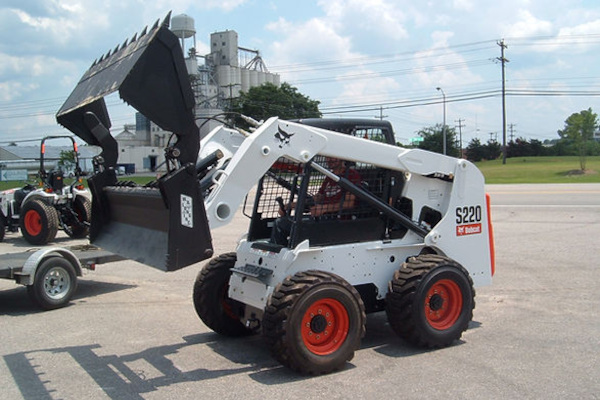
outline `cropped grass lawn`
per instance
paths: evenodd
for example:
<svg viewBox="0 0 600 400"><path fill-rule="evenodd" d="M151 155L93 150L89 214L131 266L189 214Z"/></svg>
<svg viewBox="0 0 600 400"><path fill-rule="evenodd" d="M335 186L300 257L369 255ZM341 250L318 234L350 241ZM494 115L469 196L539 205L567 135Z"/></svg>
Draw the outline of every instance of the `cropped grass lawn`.
<svg viewBox="0 0 600 400"><path fill-rule="evenodd" d="M493 184L536 183L600 183L600 156L586 158L586 172L580 172L579 157L530 157L508 158L506 164L502 165L502 160L484 161L476 163L477 167L481 170L485 177L486 183ZM154 179L154 176L123 176L120 180L130 180L140 184L144 184ZM27 183L23 181L0 182L0 190L22 187ZM37 186L37 181L29 181ZM69 180L65 178L65 183L70 184Z"/></svg>
<svg viewBox="0 0 600 400"><path fill-rule="evenodd" d="M486 183L493 184L536 183L600 183L600 157L586 157L586 171L580 171L579 157L529 157L507 158L506 164L502 165L502 160L485 161L476 163L477 167L481 170L485 177Z"/></svg>

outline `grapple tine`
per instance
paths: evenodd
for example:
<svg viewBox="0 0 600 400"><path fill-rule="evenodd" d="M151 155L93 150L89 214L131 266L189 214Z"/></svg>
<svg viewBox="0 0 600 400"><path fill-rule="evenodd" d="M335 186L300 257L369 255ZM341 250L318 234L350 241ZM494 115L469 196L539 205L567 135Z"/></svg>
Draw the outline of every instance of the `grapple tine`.
<svg viewBox="0 0 600 400"><path fill-rule="evenodd" d="M169 11L165 17L163 21L162 26L166 26L166 27L170 26L171 11Z"/></svg>

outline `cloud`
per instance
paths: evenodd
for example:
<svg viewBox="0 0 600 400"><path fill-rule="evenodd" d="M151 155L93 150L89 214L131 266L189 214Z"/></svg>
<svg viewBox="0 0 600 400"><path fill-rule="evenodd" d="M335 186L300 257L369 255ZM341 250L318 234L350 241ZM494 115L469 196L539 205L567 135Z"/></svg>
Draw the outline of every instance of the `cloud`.
<svg viewBox="0 0 600 400"><path fill-rule="evenodd" d="M332 102L333 105L355 103L352 99L359 99L359 102L364 104L384 102L390 100L390 95L393 91L401 89L399 83L392 78L379 77L374 79L364 80L354 80L344 81L339 95ZM370 74L375 72L367 69L361 69L358 73ZM343 75L338 78L344 79ZM353 74L357 73L354 70Z"/></svg>
<svg viewBox="0 0 600 400"><path fill-rule="evenodd" d="M529 10L520 9L517 13L517 17L518 21L510 25L507 31L511 37L530 37L550 34L553 30L553 26L551 22L536 18Z"/></svg>
<svg viewBox="0 0 600 400"><path fill-rule="evenodd" d="M304 61L335 60L339 61L359 56L350 51L351 45L350 39L339 34L324 19L314 18L302 23L296 24L281 18L276 22L268 24L267 29L277 33L276 37L283 37L283 39L273 42L270 48L270 60L279 65L298 64Z"/></svg>
<svg viewBox="0 0 600 400"><path fill-rule="evenodd" d="M396 3L385 0L321 0L317 2L326 14L326 20L330 22L337 30L344 30L346 34L353 35L367 32L373 34L390 37L395 40L399 40L409 36L404 25L407 19L406 13L399 8Z"/></svg>

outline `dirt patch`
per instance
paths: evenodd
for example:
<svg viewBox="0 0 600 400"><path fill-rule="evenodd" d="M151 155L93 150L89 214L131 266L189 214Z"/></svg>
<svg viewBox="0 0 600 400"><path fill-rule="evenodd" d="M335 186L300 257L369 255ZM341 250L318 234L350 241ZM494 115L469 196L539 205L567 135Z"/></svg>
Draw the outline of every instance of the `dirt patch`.
<svg viewBox="0 0 600 400"><path fill-rule="evenodd" d="M574 176L593 175L598 174L598 171L594 170L587 169L585 170L578 169L574 170L571 170L566 172L565 175L568 176Z"/></svg>

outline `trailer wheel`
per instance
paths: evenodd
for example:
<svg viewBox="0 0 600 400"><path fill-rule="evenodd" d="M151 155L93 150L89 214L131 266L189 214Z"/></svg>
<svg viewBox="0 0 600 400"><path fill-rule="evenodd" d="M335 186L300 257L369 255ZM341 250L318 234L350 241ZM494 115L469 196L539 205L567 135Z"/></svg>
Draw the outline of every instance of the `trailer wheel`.
<svg viewBox="0 0 600 400"><path fill-rule="evenodd" d="M474 297L475 293L472 280L465 269L458 263L450 259L439 255L424 254L419 256L409 258L395 274L390 284L386 300L386 310L389 322L392 328L400 337L413 344L433 348L445 347L458 340L466 329L472 318L475 305Z"/></svg>
<svg viewBox="0 0 600 400"><path fill-rule="evenodd" d="M87 223L91 222L91 202L87 197L77 196L72 204L72 209L75 214L71 216L71 222L65 231L71 238L84 238L88 233L89 229Z"/></svg>
<svg viewBox="0 0 600 400"><path fill-rule="evenodd" d="M325 374L339 369L352 359L365 333L365 323L366 319L365 308L359 293L347 282L335 274L318 271L304 271L287 278L276 287L268 302L263 319L263 332L274 357L285 366L304 374Z"/></svg>
<svg viewBox="0 0 600 400"><path fill-rule="evenodd" d="M236 253L229 253L218 256L209 261L199 273L194 284L193 295L194 306L197 314L200 318L209 328L218 333L226 336L237 337L252 334L252 330L248 329L240 320L238 311L242 304L234 300L230 299L228 295L229 281L236 259Z"/></svg>
<svg viewBox="0 0 600 400"><path fill-rule="evenodd" d="M55 238L58 228L58 215L55 209L39 199L33 199L25 203L21 209L20 218L20 227L23 237L30 243L34 245L44 245Z"/></svg>
<svg viewBox="0 0 600 400"><path fill-rule="evenodd" d="M69 303L77 287L77 278L75 269L71 263L62 257L57 256L53 256L45 259L39 266L36 271L33 285L27 286L29 296L37 305L46 310L56 309L64 306Z"/></svg>

